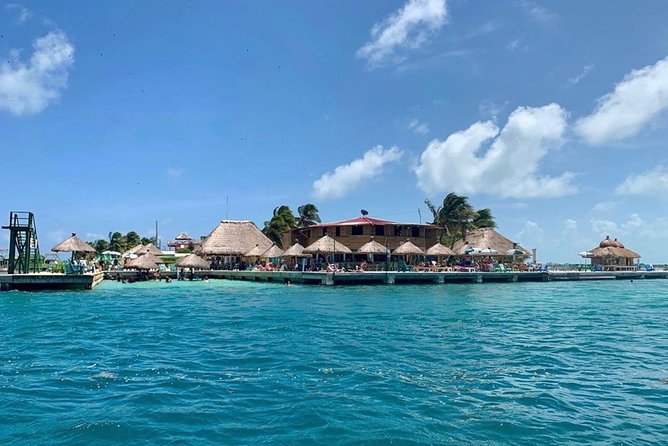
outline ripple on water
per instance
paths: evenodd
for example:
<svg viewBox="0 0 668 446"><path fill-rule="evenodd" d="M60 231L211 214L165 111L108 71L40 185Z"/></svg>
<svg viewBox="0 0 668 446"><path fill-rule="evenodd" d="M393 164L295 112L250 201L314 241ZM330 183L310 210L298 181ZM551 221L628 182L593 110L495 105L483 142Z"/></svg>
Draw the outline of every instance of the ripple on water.
<svg viewBox="0 0 668 446"><path fill-rule="evenodd" d="M477 443L487 444L638 443L668 443L668 333L665 328L668 281L577 283L505 284L330 288L213 281L204 282L120 284L107 282L89 293L2 293L0 301L4 322L0 328L0 439L3 444L23 444L45 439L64 444L164 443L193 444L249 443L408 444Z"/></svg>

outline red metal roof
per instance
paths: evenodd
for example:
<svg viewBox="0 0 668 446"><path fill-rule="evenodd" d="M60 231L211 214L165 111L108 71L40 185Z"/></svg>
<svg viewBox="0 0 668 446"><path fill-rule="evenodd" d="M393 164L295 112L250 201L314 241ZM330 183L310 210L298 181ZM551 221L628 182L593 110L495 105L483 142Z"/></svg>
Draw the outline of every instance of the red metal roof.
<svg viewBox="0 0 668 446"><path fill-rule="evenodd" d="M360 225L402 225L425 226L429 226L424 224L420 225L416 223L402 223L386 220L365 216L339 221L319 224L310 227L326 227L337 226Z"/></svg>

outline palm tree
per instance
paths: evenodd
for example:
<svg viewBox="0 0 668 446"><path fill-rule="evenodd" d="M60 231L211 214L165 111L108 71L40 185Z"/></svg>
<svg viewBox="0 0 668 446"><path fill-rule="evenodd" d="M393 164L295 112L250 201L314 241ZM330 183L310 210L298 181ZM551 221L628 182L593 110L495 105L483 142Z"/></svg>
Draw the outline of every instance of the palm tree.
<svg viewBox="0 0 668 446"><path fill-rule="evenodd" d="M308 203L298 207L298 211L297 226L300 228L305 228L316 224L321 222L318 208L314 204Z"/></svg>
<svg viewBox="0 0 668 446"><path fill-rule="evenodd" d="M442 227L444 232L441 237L446 244L448 241L452 249L456 240L460 238L465 240L468 232L470 228L489 227L496 227L491 210L487 208L476 211L468 202L468 197L450 193L444 198L442 206L437 207L426 198L425 202L433 216L433 220L431 224Z"/></svg>
<svg viewBox="0 0 668 446"><path fill-rule="evenodd" d="M271 220L264 222L264 227L262 232L279 247L283 248L282 237L283 233L297 227L297 222L292 212L288 206L283 205L274 209Z"/></svg>

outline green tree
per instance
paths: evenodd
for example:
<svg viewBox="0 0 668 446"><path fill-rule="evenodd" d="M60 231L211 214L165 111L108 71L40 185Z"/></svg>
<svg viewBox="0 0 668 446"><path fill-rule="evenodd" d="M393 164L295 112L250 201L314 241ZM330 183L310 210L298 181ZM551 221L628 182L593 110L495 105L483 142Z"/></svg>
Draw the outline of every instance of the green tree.
<svg viewBox="0 0 668 446"><path fill-rule="evenodd" d="M314 204L308 203L298 207L297 227L304 228L320 223L321 221L318 208Z"/></svg>
<svg viewBox="0 0 668 446"><path fill-rule="evenodd" d="M282 237L283 233L297 227L297 221L289 207L285 205L283 205L274 209L271 220L264 222L264 227L262 231L266 236L280 247L283 248Z"/></svg>
<svg viewBox="0 0 668 446"><path fill-rule="evenodd" d="M131 248L141 243L141 239L137 232L133 231L130 231L125 235L126 241L128 248Z"/></svg>
<svg viewBox="0 0 668 446"><path fill-rule="evenodd" d="M144 245L153 244L157 246L157 240L155 236L151 237L143 237L140 239L140 243Z"/></svg>
<svg viewBox="0 0 668 446"><path fill-rule="evenodd" d="M109 250L109 243L107 240L101 239L94 242L93 246L98 254L100 254L105 251Z"/></svg>
<svg viewBox="0 0 668 446"><path fill-rule="evenodd" d="M450 193L445 197L441 206L437 207L426 198L425 202L432 214L433 218L432 224L443 228L443 232L441 236L442 242L450 245L451 249L458 239L466 239L468 231L473 228L497 227L490 209L486 208L477 211L470 205L466 196L460 196L454 193Z"/></svg>
<svg viewBox="0 0 668 446"><path fill-rule="evenodd" d="M128 249L126 240L124 236L119 232L110 233L109 239L109 249L115 251L123 253Z"/></svg>

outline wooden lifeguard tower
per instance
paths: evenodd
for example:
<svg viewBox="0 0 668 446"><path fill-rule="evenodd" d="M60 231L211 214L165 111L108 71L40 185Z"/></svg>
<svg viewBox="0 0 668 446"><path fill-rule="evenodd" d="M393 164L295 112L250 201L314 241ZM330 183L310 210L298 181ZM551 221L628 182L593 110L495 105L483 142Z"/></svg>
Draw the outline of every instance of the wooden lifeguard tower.
<svg viewBox="0 0 668 446"><path fill-rule="evenodd" d="M9 225L1 227L10 231L7 274L20 274L35 273L39 272L41 265L40 255L34 216L32 212L18 211L10 211Z"/></svg>

